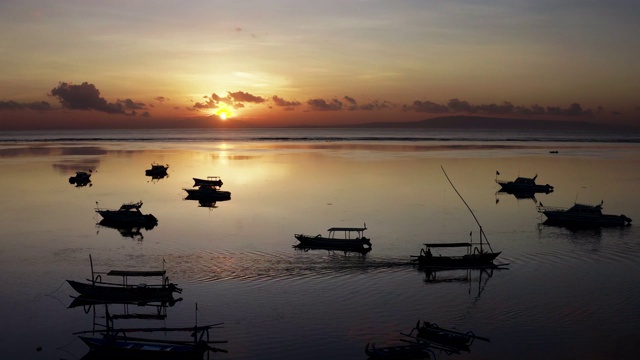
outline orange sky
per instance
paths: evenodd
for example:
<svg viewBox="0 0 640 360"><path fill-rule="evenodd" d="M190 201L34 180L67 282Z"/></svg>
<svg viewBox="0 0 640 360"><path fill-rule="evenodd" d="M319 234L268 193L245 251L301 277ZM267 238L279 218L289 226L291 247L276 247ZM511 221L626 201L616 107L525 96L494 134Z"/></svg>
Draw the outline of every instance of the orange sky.
<svg viewBox="0 0 640 360"><path fill-rule="evenodd" d="M378 121L412 121L447 115L475 115L640 124L639 74L640 42L640 3L564 0L509 3L494 1L398 1L369 0L325 1L191 1L188 5L174 1L87 1L5 0L0 3L0 129L80 127L184 127L208 126L211 115L261 126L345 124Z"/></svg>

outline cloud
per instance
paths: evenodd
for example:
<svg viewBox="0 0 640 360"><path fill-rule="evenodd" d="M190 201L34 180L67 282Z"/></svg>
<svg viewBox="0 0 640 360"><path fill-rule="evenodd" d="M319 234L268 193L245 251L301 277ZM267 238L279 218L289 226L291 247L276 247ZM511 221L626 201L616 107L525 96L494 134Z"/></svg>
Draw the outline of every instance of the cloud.
<svg viewBox="0 0 640 360"><path fill-rule="evenodd" d="M118 114L136 116L136 111L128 112L126 110L145 109L144 103L135 102L130 99L123 100L119 100L115 103L110 103L105 99L100 96L100 91L92 84L84 82L80 85L75 85L64 82L62 82L56 87L51 90L50 95L56 97L61 103L64 108L76 110L94 110L104 112L110 114Z"/></svg>
<svg viewBox="0 0 640 360"><path fill-rule="evenodd" d="M266 102L267 100L260 96L256 96L246 92L240 91L235 92L228 92L227 97L221 97L213 92L210 96L202 96L207 101L203 102L197 102L194 104L193 109L218 109L221 103L232 107L236 109L245 107L245 103L253 103L260 104Z"/></svg>
<svg viewBox="0 0 640 360"><path fill-rule="evenodd" d="M49 103L44 101L27 103L21 103L11 100L7 101L0 101L0 111L5 110L14 110L12 111L21 110L26 110L47 111L53 109Z"/></svg>
<svg viewBox="0 0 640 360"><path fill-rule="evenodd" d="M266 101L265 99L259 96L255 96L251 94L242 91L238 91L236 92L229 92L228 94L228 98L232 99L234 103L238 102L245 103L243 102L256 103L262 103Z"/></svg>
<svg viewBox="0 0 640 360"><path fill-rule="evenodd" d="M422 102L423 101L415 100L412 105L407 106L407 105L403 106L404 111L405 110L428 113L446 113L450 112L449 106L444 105L435 103L430 101L426 101Z"/></svg>
<svg viewBox="0 0 640 360"><path fill-rule="evenodd" d="M170 101L168 100L170 99L163 96L158 96L153 99L161 103L162 103L166 101Z"/></svg>
<svg viewBox="0 0 640 360"><path fill-rule="evenodd" d="M343 106L342 102L336 99L331 100L328 102L323 99L311 99L306 102L312 110L317 111L338 111L342 110Z"/></svg>
<svg viewBox="0 0 640 360"><path fill-rule="evenodd" d="M301 103L296 101L288 101L275 95L271 98L275 105L277 106L285 108L283 109L289 111L295 110L294 109L294 108L301 105Z"/></svg>

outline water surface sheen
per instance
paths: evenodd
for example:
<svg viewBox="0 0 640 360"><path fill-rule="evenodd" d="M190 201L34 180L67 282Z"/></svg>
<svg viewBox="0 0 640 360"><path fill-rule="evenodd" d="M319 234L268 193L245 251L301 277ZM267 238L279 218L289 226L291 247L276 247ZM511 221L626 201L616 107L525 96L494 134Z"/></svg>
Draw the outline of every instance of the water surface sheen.
<svg viewBox="0 0 640 360"><path fill-rule="evenodd" d="M640 331L639 231L636 224L628 227L578 230L544 225L535 205L562 206L603 201L604 212L640 219L640 147L636 134L583 134L468 132L415 132L396 130L263 129L259 130L202 131L12 132L0 135L0 187L3 201L0 207L0 281L6 290L0 298L0 353L7 359L78 359L89 351L73 332L92 329L94 309L67 308L76 294L64 280L90 278L89 254L96 271L164 268L183 291L182 300L167 309L166 320L120 320L119 326L191 326L197 318L199 324L224 322L224 327L213 332L213 338L228 340L227 354L212 354L219 359L365 359L365 344L399 344L400 332L409 332L418 319L491 338L491 342L475 342L467 355L436 354L438 359L638 358ZM505 269L492 271L462 270L428 274L417 269L411 261L424 242L460 242L478 238L478 225L444 176L442 166L477 217ZM323 234L331 226L361 226L365 224L374 249L368 254L294 249L296 233ZM154 214L160 221L153 228L119 229L99 225L95 207L112 207L142 199L144 212ZM220 176L232 200L207 205L184 199L193 177ZM524 199L500 193L495 180L537 175L538 183L555 185L555 192ZM144 176L152 161L170 165L169 176L160 180ZM67 182L76 170L93 170L90 186L77 187ZM110 312L149 310L111 305ZM95 310L96 321L102 321L103 308Z"/></svg>

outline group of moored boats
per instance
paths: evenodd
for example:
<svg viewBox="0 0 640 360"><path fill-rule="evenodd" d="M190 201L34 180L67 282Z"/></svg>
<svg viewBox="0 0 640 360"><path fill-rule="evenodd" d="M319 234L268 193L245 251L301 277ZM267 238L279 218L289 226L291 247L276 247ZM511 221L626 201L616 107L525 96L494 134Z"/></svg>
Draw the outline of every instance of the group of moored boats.
<svg viewBox="0 0 640 360"><path fill-rule="evenodd" d="M632 220L623 214L619 215L603 214L602 209L603 201L599 204L593 205L576 203L570 207L555 207L545 206L541 203L537 207L538 212L545 215L547 219L544 223L548 225L556 225L572 227L598 227L621 226L630 225ZM532 178L518 177L513 181L495 180L501 187L500 191L515 195L518 197L531 197L537 193L543 193L548 194L554 191L554 187L548 184L540 185L535 182L537 175ZM499 175L498 171L495 175Z"/></svg>
<svg viewBox="0 0 640 360"><path fill-rule="evenodd" d="M141 228L151 229L157 225L158 219L152 214L145 214L141 212L142 201L121 204L119 209L110 209L100 208L97 201L95 210L102 218L98 225L114 228L121 232L122 236L142 239ZM210 176L205 179L199 178L193 178L194 182L193 188L182 188L188 193L184 200L198 200L201 206L214 207L216 202L230 200L232 194L228 191L219 190L223 183L219 176ZM168 175L169 164L161 165L153 162L150 169L145 170L145 174L155 179L160 179ZM86 172L82 171L77 171L75 176L70 178L69 182L80 186L84 186L90 182L91 170Z"/></svg>
<svg viewBox="0 0 640 360"><path fill-rule="evenodd" d="M137 306L156 306L163 309L183 299L174 299L173 294L183 292L178 286L170 282L164 270L139 271L135 270L111 270L105 273L95 273L90 255L91 271L91 279L84 282L67 280L70 286L81 295L73 299L70 308L81 306L88 307L104 306L106 324L102 325L99 330L96 329L74 333L90 348L89 352L83 359L90 359L108 357L134 359L202 359L206 351L225 352L227 351L210 345L214 343L223 343L227 341L210 341L209 330L221 324L172 328L168 327L148 328L117 328L112 324L115 319L164 319L167 313L159 314L126 314L115 316L109 314L109 305L118 304ZM176 332L187 332L189 340L160 337L160 335ZM141 283L131 284L133 279L146 279L157 278L161 279L154 284ZM103 281L102 275L122 278L121 282ZM133 337L137 333L157 333L159 337Z"/></svg>

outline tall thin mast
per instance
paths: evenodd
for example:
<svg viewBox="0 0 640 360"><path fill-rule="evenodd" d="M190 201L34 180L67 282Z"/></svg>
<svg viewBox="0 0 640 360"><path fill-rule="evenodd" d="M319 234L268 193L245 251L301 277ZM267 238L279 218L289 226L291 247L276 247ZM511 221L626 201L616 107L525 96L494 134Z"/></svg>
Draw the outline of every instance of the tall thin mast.
<svg viewBox="0 0 640 360"><path fill-rule="evenodd" d="M450 183L454 190L471 213L474 219L478 225L479 226L480 234L480 250L482 253L482 247L483 241L482 243L483 236L489 247L492 252L494 252L493 251L489 242L484 233L481 225L472 210L458 191L455 187L442 166L441 167L441 168L443 172L449 183Z"/></svg>

